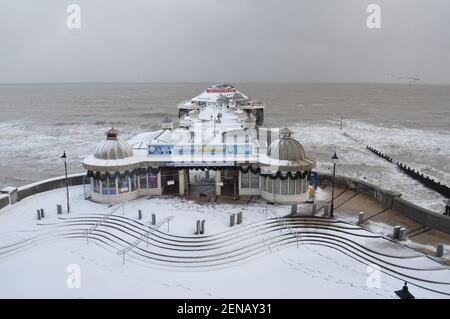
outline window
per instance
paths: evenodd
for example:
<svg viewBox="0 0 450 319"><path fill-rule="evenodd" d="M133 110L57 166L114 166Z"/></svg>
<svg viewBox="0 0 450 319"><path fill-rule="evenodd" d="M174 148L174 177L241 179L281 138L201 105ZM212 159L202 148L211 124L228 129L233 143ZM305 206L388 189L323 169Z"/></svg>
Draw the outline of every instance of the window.
<svg viewBox="0 0 450 319"><path fill-rule="evenodd" d="M105 195L109 195L108 190L108 180L106 177L102 182L102 194Z"/></svg>
<svg viewBox="0 0 450 319"><path fill-rule="evenodd" d="M250 172L249 171L250 177L250 187L253 188L259 188L259 174L254 174Z"/></svg>
<svg viewBox="0 0 450 319"><path fill-rule="evenodd" d="M288 188L289 188L288 194L291 195L295 195L295 180L291 178L288 178L289 184Z"/></svg>
<svg viewBox="0 0 450 319"><path fill-rule="evenodd" d="M93 180L94 188L94 192L96 193L100 193L100 179L95 179Z"/></svg>
<svg viewBox="0 0 450 319"><path fill-rule="evenodd" d="M117 194L116 187L116 181L115 177L109 177L108 180L109 187L108 188L108 195L115 195Z"/></svg>
<svg viewBox="0 0 450 319"><path fill-rule="evenodd" d="M131 191L135 191L136 189L136 175L132 175L131 177L130 175L130 183Z"/></svg>
<svg viewBox="0 0 450 319"><path fill-rule="evenodd" d="M158 173L157 169L154 169L152 168L147 175L148 175L148 187L151 188L157 188L158 186L158 179L157 177Z"/></svg>
<svg viewBox="0 0 450 319"><path fill-rule="evenodd" d="M284 179L286 180L281 180L281 192L279 192L283 195L287 195L288 193L288 179Z"/></svg>
<svg viewBox="0 0 450 319"><path fill-rule="evenodd" d="M145 175L140 175L139 177L140 189L146 189L147 187L147 174L143 174Z"/></svg>
<svg viewBox="0 0 450 319"><path fill-rule="evenodd" d="M129 191L129 181L128 176L124 176L126 177L119 177L118 181L118 185L119 193L125 193Z"/></svg>
<svg viewBox="0 0 450 319"><path fill-rule="evenodd" d="M280 194L280 181L279 179L275 179L274 182L274 189L273 193L276 194Z"/></svg>
<svg viewBox="0 0 450 319"><path fill-rule="evenodd" d="M300 178L298 178L295 180L296 184L296 194L301 194L302 192L302 179Z"/></svg>
<svg viewBox="0 0 450 319"><path fill-rule="evenodd" d="M250 184L249 186L249 173L241 173L241 187L244 188L249 188Z"/></svg>
<svg viewBox="0 0 450 319"><path fill-rule="evenodd" d="M261 176L261 183L262 183L261 187L263 191L267 191L267 177L265 176Z"/></svg>
<svg viewBox="0 0 450 319"><path fill-rule="evenodd" d="M273 193L273 179L270 178L270 176L267 177L268 181L268 187L267 191L271 193Z"/></svg>

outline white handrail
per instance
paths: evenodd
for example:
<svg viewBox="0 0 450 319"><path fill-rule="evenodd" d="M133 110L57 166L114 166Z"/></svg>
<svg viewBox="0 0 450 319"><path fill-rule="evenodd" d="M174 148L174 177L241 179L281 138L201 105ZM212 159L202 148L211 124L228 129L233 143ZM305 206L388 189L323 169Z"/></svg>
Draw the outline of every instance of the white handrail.
<svg viewBox="0 0 450 319"><path fill-rule="evenodd" d="M153 233L155 231L161 226L166 223L169 223L174 217L175 216L170 216L168 217L163 219L159 222L153 227L150 227L150 230L148 231L129 246L117 251L117 254L123 254L123 262L125 262L125 254L134 248L142 241L146 238L147 245L148 247L148 241L149 235Z"/></svg>
<svg viewBox="0 0 450 319"><path fill-rule="evenodd" d="M302 237L300 233L292 229L292 228L281 215L278 214L271 210L270 209L270 213L275 216L280 224L281 227L286 229L290 233L297 239L297 247L298 249L299 241L303 241ZM266 212L267 214L267 209Z"/></svg>
<svg viewBox="0 0 450 319"><path fill-rule="evenodd" d="M87 240L90 233L91 233L99 226L103 223L105 223L106 228L107 227L107 223L106 223L109 217L113 215L121 206L124 210L124 208L126 201L123 201L120 205L116 206L111 212L105 215L95 224L89 229L85 230L83 233L84 236L86 236Z"/></svg>

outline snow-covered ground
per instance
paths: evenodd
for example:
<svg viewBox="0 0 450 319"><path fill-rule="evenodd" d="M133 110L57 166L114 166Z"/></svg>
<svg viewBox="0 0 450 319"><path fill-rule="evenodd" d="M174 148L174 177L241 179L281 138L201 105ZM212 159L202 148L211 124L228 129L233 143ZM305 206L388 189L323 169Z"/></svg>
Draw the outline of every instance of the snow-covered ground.
<svg viewBox="0 0 450 319"><path fill-rule="evenodd" d="M82 187L72 187L70 191L71 199L71 214L56 215L56 204L65 204L65 189L60 189L29 197L14 205L0 210L0 298L32 297L87 298L119 297L135 298L395 298L394 291L401 288L404 280L408 280L410 291L418 298L448 298L450 293L450 273L447 267L418 252L401 246L355 225L337 221L331 222L321 219L278 219L290 213L290 206L268 206L262 203L251 203L245 206L230 204L198 204L182 198L142 198L125 204L123 208L119 205L110 207L84 200ZM149 231L152 212L156 214L158 222L173 215L169 225L164 224L150 235L148 247L146 238L139 235ZM230 215L243 211L243 224L230 228L228 224ZM206 232L203 236L194 235L196 220L205 220ZM127 242L137 244L125 256L125 263L118 251L129 246ZM37 221L36 208L45 209L45 218ZM143 219L138 222L138 208L143 210ZM114 212L108 219L98 222L107 214ZM87 229L92 229L87 238L83 234Z"/></svg>

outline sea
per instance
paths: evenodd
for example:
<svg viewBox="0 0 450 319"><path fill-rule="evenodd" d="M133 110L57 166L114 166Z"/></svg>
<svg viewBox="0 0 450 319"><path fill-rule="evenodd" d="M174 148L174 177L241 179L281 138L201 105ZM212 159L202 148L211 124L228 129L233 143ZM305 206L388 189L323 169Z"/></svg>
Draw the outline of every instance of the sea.
<svg viewBox="0 0 450 319"><path fill-rule="evenodd" d="M231 83L256 101L264 101L266 106L264 126L271 127L287 126L293 130L307 152L318 160L318 172L332 172L331 156L336 152L339 159L336 169L336 174L355 177L388 189L402 193L402 197L424 207L440 213L444 211L446 199L434 191L427 188L403 173L393 164L378 157L366 149L367 145L374 147L388 155L445 184L450 186L450 86L414 84L410 83L399 84L267 83ZM63 152L67 153L69 173L83 172L81 161L93 152L96 145L105 138L104 132L112 127L118 129L124 140L142 131L160 129L163 117L177 118L177 104L202 92L211 83L84 83L80 84L16 84L0 85L0 187L18 186L64 174L64 164L59 160Z"/></svg>

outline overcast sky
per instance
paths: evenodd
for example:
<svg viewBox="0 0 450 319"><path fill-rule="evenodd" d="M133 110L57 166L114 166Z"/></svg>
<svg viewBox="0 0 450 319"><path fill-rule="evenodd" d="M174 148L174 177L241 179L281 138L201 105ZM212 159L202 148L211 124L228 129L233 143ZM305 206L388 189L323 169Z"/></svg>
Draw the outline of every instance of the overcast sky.
<svg viewBox="0 0 450 319"><path fill-rule="evenodd" d="M222 81L241 82L248 81L373 82L385 82L400 81L393 76L417 77L424 83L450 83L450 1L445 0L256 0L18 0L0 0L0 83L58 82L218 82ZM371 2L381 6L381 29L369 29L366 25L366 8ZM66 25L67 6L73 2L81 6L81 29L68 29Z"/></svg>

